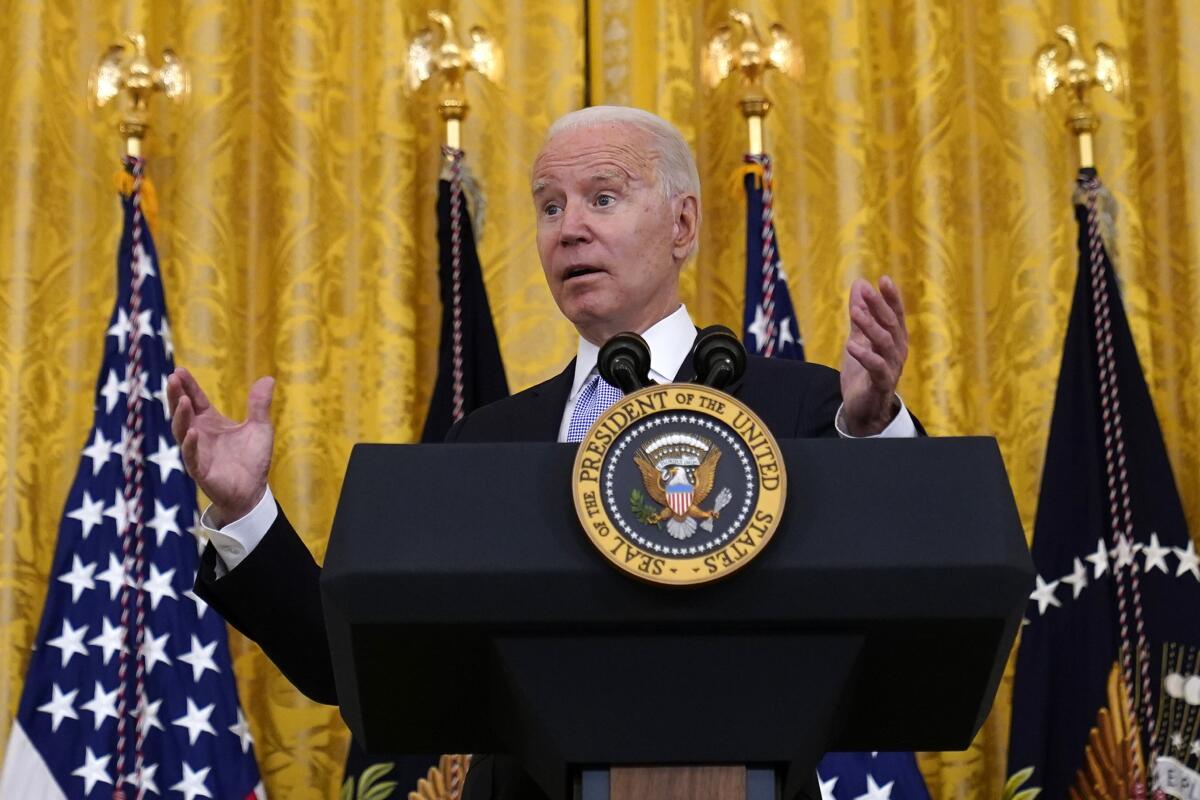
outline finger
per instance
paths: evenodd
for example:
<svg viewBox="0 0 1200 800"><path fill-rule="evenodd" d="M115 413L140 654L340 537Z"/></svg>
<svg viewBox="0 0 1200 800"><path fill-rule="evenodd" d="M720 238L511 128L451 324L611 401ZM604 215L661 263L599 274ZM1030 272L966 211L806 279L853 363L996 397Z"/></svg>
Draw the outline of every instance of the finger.
<svg viewBox="0 0 1200 800"><path fill-rule="evenodd" d="M895 363L898 355L898 347L892 332L881 325L879 321L868 312L861 309L854 309L853 316L855 321L870 344L871 349L891 363Z"/></svg>
<svg viewBox="0 0 1200 800"><path fill-rule="evenodd" d="M873 287L869 287L864 292L864 301L870 313L879 324L886 328L891 332L896 333L899 329L899 320L891 307L880 292Z"/></svg>
<svg viewBox="0 0 1200 800"><path fill-rule="evenodd" d="M182 389L180 384L180 380L174 372L167 377L167 390L168 410L169 416L174 417L175 411L179 400L182 394Z"/></svg>
<svg viewBox="0 0 1200 800"><path fill-rule="evenodd" d="M186 368L178 368L174 373L179 377L182 390L191 400L196 413L201 415L212 406L206 395L196 380Z"/></svg>
<svg viewBox="0 0 1200 800"><path fill-rule="evenodd" d="M269 415L275 382L273 377L267 376L257 380L252 386L249 393L247 405L248 421L264 423L270 423Z"/></svg>
<svg viewBox="0 0 1200 800"><path fill-rule="evenodd" d="M869 348L853 342L847 344L847 350L854 359L860 364L870 377L873 387L883 393L893 393L898 379L890 364L881 356Z"/></svg>
<svg viewBox="0 0 1200 800"><path fill-rule="evenodd" d="M177 402L176 407L171 419L171 430L176 441L182 443L185 437L190 430L194 419L194 415L190 399L184 396Z"/></svg>
<svg viewBox="0 0 1200 800"><path fill-rule="evenodd" d="M885 275L880 279L880 291L889 306L897 318L899 324L902 328L906 326L905 311L901 295L898 288L894 282L890 277Z"/></svg>
<svg viewBox="0 0 1200 800"><path fill-rule="evenodd" d="M199 435L196 430L190 429L181 441L181 450L183 457L184 465L189 475L194 479L198 481L203 478L199 470Z"/></svg>

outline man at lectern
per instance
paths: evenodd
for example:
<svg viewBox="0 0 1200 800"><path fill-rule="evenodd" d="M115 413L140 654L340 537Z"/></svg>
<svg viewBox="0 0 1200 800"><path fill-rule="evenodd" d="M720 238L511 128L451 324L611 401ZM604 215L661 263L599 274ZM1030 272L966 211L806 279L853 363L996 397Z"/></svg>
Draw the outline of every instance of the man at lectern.
<svg viewBox="0 0 1200 800"><path fill-rule="evenodd" d="M642 334L651 351L650 378L661 383L695 378L687 359L698 331L679 297L679 272L697 247L701 212L698 170L684 139L672 125L648 112L624 107L593 107L565 115L553 124L532 169L531 182L539 256L548 286L561 312L579 331L577 357L556 377L470 414L450 431L449 441L576 441L622 393L601 379L596 364L599 347L612 336L628 330ZM320 702L337 703L318 585L319 569L266 485L274 442L269 413L274 379L261 377L249 391L247 420L235 423L213 407L192 375L180 368L167 382L173 427L188 471L212 502L201 519L209 538L195 591L230 622L259 645L300 691ZM894 392L907 355L907 333L899 291L886 276L876 288L860 278L850 289L850 329L839 372L817 364L750 357L742 380L726 389L752 408L779 438L826 436L914 436L917 425ZM498 760L470 778L472 797L523 797L519 782Z"/></svg>

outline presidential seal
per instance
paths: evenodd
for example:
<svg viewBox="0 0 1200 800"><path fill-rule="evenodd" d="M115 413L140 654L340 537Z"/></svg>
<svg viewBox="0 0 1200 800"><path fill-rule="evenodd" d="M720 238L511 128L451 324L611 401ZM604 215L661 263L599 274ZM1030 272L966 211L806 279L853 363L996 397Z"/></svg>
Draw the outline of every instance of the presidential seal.
<svg viewBox="0 0 1200 800"><path fill-rule="evenodd" d="M786 476L777 443L762 421L741 402L718 390L694 384L654 385L626 395L598 419L581 441L574 464L573 491L577 514L590 540L609 561L635 577L655 583L682 585L702 583L721 578L744 566L762 551L778 525L786 494Z"/></svg>

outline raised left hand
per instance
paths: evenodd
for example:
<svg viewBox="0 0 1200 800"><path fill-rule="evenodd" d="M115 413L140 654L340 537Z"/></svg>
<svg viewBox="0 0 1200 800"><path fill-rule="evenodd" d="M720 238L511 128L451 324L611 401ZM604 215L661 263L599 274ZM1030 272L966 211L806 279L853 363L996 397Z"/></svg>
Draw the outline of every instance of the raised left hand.
<svg viewBox="0 0 1200 800"><path fill-rule="evenodd" d="M903 305L898 289L889 277L885 276L880 280L878 290L865 280L857 279L851 287L849 305L850 331L841 361L841 383L844 419L848 433L854 436L878 435L892 420L896 414L895 392L908 352L908 336Z"/></svg>

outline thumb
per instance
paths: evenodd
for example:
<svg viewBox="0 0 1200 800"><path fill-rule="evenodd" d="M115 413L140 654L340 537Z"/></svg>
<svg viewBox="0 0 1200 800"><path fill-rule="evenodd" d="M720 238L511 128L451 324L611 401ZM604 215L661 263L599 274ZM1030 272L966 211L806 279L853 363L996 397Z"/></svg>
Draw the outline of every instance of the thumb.
<svg viewBox="0 0 1200 800"><path fill-rule="evenodd" d="M274 377L267 376L259 379L253 384L248 395L247 408L248 421L269 424L270 420L269 414L275 383Z"/></svg>

